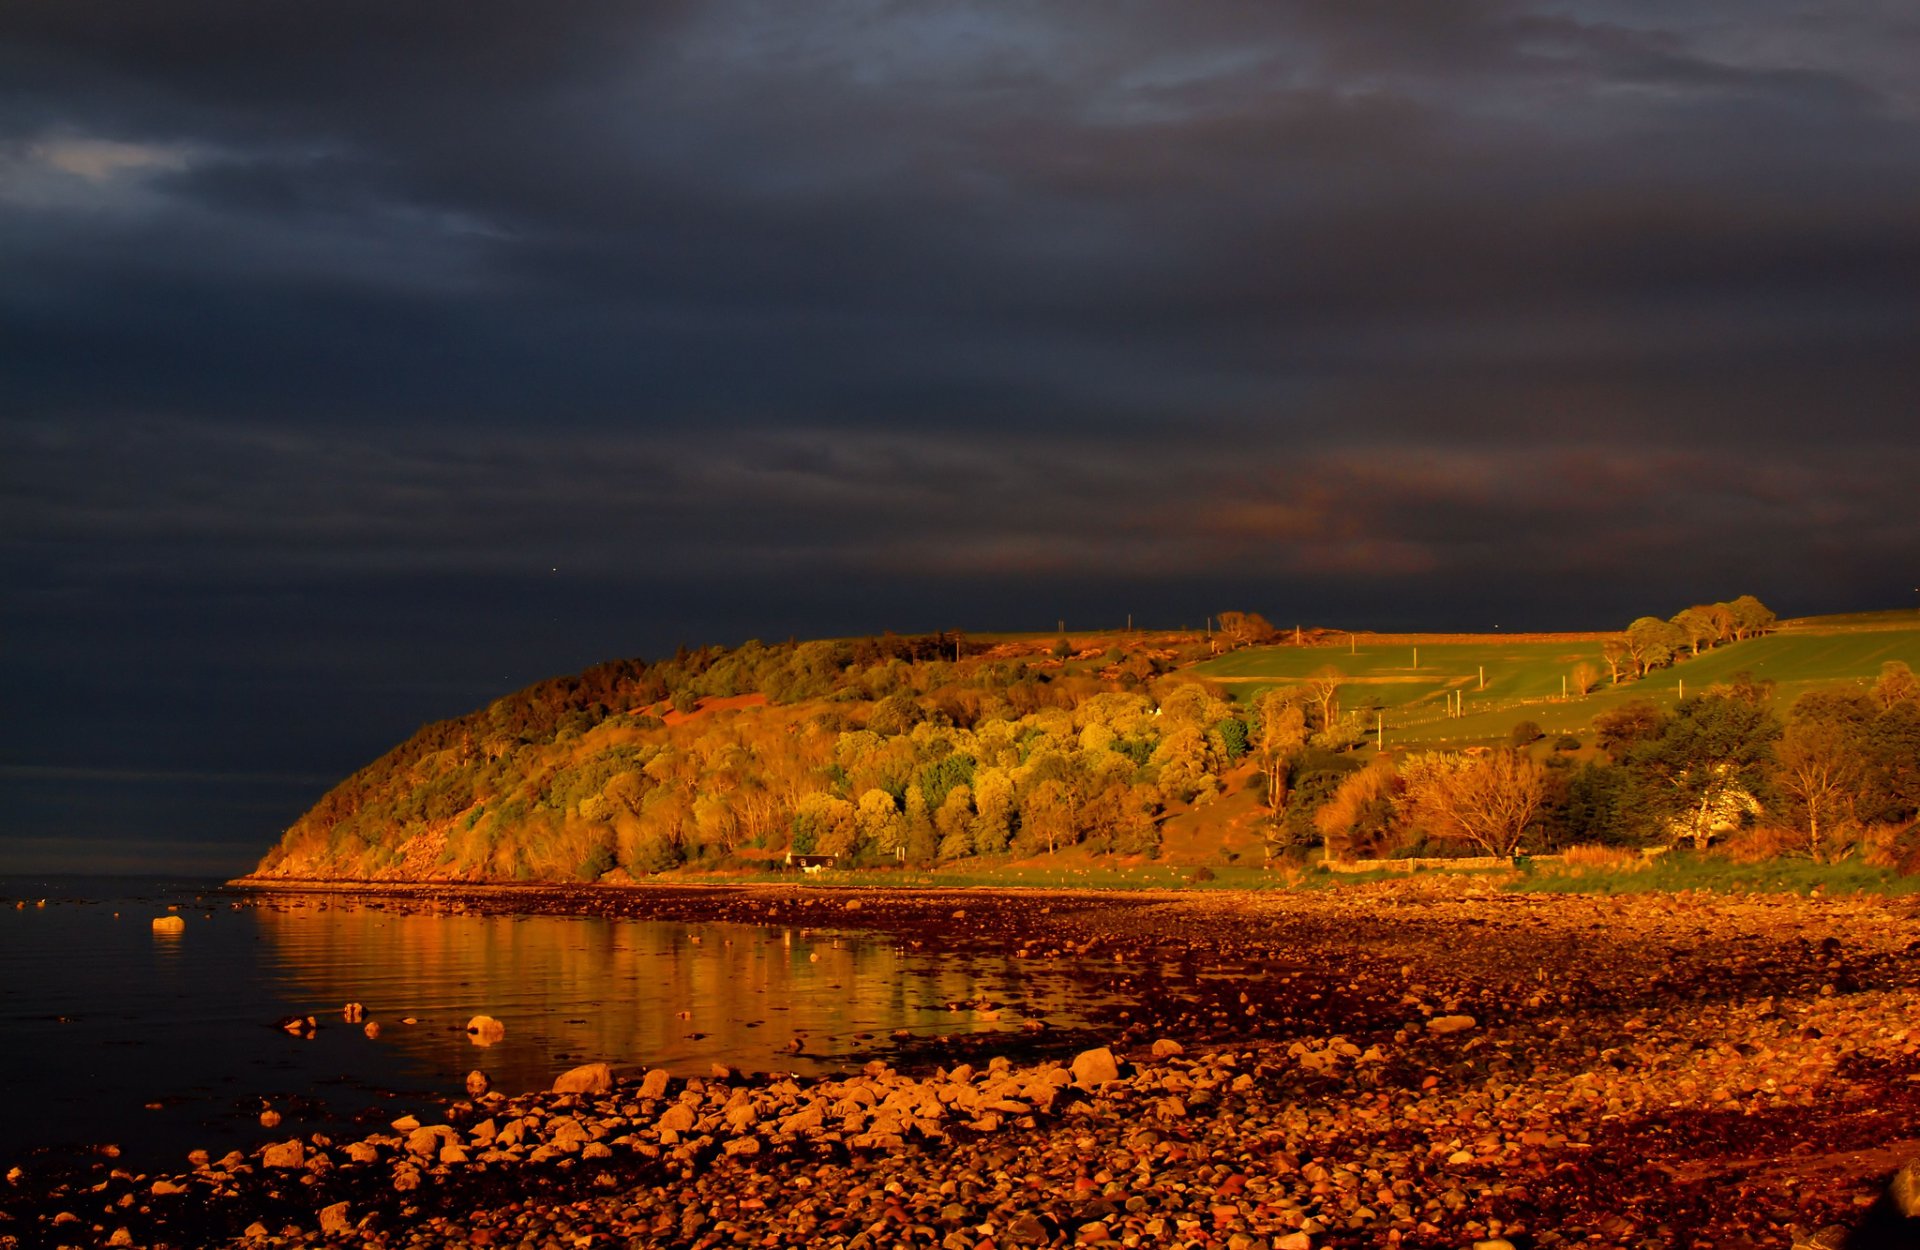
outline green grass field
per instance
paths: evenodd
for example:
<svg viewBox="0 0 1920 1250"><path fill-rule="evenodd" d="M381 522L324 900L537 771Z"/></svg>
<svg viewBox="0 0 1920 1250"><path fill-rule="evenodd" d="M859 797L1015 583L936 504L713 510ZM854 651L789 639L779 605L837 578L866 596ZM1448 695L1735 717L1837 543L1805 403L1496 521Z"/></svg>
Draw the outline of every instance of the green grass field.
<svg viewBox="0 0 1920 1250"><path fill-rule="evenodd" d="M1716 856L1694 856L1676 853L1641 869L1629 871L1580 870L1545 864L1502 886L1505 890L1518 893L1624 894L1704 890L1722 893L1811 893L1816 890L1829 896L1852 895L1902 896L1920 892L1920 877L1903 877L1891 869L1874 868L1855 859L1838 864L1818 865L1807 860L1777 859L1758 864L1744 864Z"/></svg>
<svg viewBox="0 0 1920 1250"><path fill-rule="evenodd" d="M1596 714L1637 698L1671 706L1687 691L1695 691L1743 672L1776 683L1776 698L1783 709L1807 689L1843 680L1872 681L1885 661L1898 659L1920 670L1920 619L1879 615L1789 623L1773 635L1727 645L1617 687L1608 685L1599 643L1579 640L1447 642L1353 648L1254 647L1197 665L1191 672L1223 683L1236 701L1246 701L1267 687L1297 684L1329 667L1342 676L1341 709L1365 708L1384 719L1387 744L1484 742L1504 738L1518 720L1533 720L1550 734L1586 732ZM1595 664L1602 684L1589 696L1562 698L1562 681L1582 659ZM1447 700L1460 694L1463 716L1447 716Z"/></svg>

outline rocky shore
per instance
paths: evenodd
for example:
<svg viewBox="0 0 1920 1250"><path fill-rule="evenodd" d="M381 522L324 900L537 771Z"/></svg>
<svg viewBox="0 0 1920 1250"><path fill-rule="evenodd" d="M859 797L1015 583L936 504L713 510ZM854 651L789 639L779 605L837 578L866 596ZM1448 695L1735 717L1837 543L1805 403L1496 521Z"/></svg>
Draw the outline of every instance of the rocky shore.
<svg viewBox="0 0 1920 1250"><path fill-rule="evenodd" d="M213 1144L162 1173L129 1172L105 1154L81 1171L12 1170L0 1190L0 1246L198 1245L787 1246L992 1248L1047 1245L1261 1247L1864 1247L1920 1244L1920 1133L1920 919L1907 901L1668 895L1598 898L1498 894L1480 882L1419 879L1329 891L1264 894L1048 895L786 889L402 892L406 905L605 912L883 929L913 941L993 944L1123 986L1127 1002L1098 1037L1038 1034L1006 1054L1007 1034L902 1049L837 1078L585 1066L539 1094L475 1093L433 1117L347 1131Z"/></svg>

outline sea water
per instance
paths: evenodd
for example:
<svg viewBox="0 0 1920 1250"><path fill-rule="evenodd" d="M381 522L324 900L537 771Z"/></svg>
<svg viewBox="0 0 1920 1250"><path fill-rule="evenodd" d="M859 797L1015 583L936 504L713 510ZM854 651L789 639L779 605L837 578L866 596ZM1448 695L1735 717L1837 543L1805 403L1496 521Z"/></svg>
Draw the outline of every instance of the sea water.
<svg viewBox="0 0 1920 1250"><path fill-rule="evenodd" d="M269 1107L287 1118L278 1136L377 1109L384 1119L462 1095L466 1073L478 1067L507 1094L545 1087L566 1067L605 1060L618 1071L663 1066L680 1075L704 1075L714 1062L749 1071L813 1073L847 1070L887 1047L896 1031L923 1035L1018 1029L1024 1016L1071 1028L1083 1023L1086 989L1062 968L994 955L921 950L886 936L850 931L589 917L472 914L455 904L420 905L370 896L230 894L213 882L0 877L0 1068L8 1094L0 1126L0 1169L42 1150L117 1144L133 1163L153 1166L201 1146L218 1154L263 1136L258 1116ZM505 1035L485 1046L465 1026L481 1013L502 1021ZM1016 1010L954 1012L951 1003L1016 1003ZM318 1027L290 1034L276 1022L311 1015ZM177 934L154 930L152 920L177 915L186 925ZM347 1003L363 1004L363 1021L346 1019Z"/></svg>

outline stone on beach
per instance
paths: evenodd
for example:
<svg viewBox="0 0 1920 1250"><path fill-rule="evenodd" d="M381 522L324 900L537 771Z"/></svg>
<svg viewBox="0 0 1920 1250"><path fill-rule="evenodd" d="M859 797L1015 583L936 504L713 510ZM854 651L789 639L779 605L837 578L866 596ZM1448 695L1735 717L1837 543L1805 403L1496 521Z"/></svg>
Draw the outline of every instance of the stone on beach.
<svg viewBox="0 0 1920 1250"><path fill-rule="evenodd" d="M170 933L183 932L187 927L184 919L177 915L170 915L156 918L152 921L152 928L155 932Z"/></svg>
<svg viewBox="0 0 1920 1250"><path fill-rule="evenodd" d="M602 1061L576 1067L562 1074L553 1081L552 1092L556 1094L575 1094L596 1095L604 1093L611 1089L613 1083L610 1066ZM469 1088L471 1092L472 1083L469 1077Z"/></svg>
<svg viewBox="0 0 1920 1250"><path fill-rule="evenodd" d="M1477 1027L1477 1022L1474 1016L1461 1014L1440 1016L1429 1019L1426 1023L1426 1028L1432 1033L1442 1035L1471 1030Z"/></svg>
<svg viewBox="0 0 1920 1250"><path fill-rule="evenodd" d="M1077 1086L1086 1088L1119 1079L1118 1065L1110 1048L1102 1047L1082 1052L1074 1058L1071 1067L1072 1082Z"/></svg>
<svg viewBox="0 0 1920 1250"><path fill-rule="evenodd" d="M298 1137L285 1142L271 1144L265 1147L261 1155L261 1163L263 1167L290 1169L303 1167L307 1156L304 1144Z"/></svg>
<svg viewBox="0 0 1920 1250"><path fill-rule="evenodd" d="M490 1079L485 1071L474 1069L468 1073L465 1079L465 1088L469 1096L473 1098L479 1098L486 1094L491 1087Z"/></svg>

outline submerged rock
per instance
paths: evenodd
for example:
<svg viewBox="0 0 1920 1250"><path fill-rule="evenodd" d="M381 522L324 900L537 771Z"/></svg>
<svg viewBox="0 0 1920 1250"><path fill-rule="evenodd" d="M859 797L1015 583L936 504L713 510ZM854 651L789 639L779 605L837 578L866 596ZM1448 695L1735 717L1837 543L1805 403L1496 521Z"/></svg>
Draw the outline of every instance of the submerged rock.
<svg viewBox="0 0 1920 1250"><path fill-rule="evenodd" d="M465 1030L471 1042L481 1046L490 1046L504 1039L505 1025L497 1019L487 1015L476 1015L469 1020Z"/></svg>

